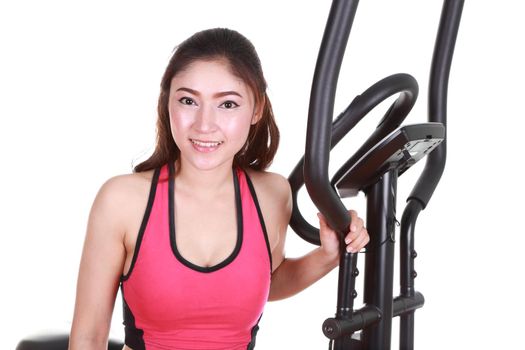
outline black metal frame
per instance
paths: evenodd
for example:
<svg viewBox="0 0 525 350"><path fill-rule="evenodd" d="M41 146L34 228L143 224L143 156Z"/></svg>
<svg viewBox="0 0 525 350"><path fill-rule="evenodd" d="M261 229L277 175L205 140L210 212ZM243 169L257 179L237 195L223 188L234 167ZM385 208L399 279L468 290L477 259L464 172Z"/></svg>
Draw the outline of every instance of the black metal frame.
<svg viewBox="0 0 525 350"><path fill-rule="evenodd" d="M339 188L350 193L363 190L367 197L367 226L371 239L367 247L365 266L364 307L355 311L353 306L355 279L358 274L357 266L357 254L346 253L343 237L351 223L347 211L336 188L343 185L345 176L351 176L351 169L357 162L361 162L372 148L398 127L414 105L418 92L417 81L407 74L396 74L380 81L354 99L345 111L332 122L335 93L340 67L358 4L358 0L333 0L315 68L310 101L305 154L290 175L289 180L292 188L294 205L291 226L304 239L314 244L320 245L318 229L312 226L302 217L297 204L297 193L304 183L312 200L332 228L338 232L341 242L337 306L335 318L328 318L323 325L323 333L331 339L335 350L370 349L390 349L392 317L400 316L400 349L414 349L414 311L424 305L424 296L414 288L415 269L414 231L418 214L425 208L433 193L444 170L446 155L446 145L445 140L430 153L425 167L408 200L402 217L400 233L401 267L401 290L399 296L393 298L393 286L396 210L396 193L398 176L406 169L397 163L385 168L373 183L361 188ZM429 90L429 122L439 122L446 128L446 109L448 78L464 0L444 0L431 67ZM328 168L330 150L373 108L388 97L396 93L400 94L370 137L334 176L333 180L329 181ZM354 332L363 330L357 337Z"/></svg>

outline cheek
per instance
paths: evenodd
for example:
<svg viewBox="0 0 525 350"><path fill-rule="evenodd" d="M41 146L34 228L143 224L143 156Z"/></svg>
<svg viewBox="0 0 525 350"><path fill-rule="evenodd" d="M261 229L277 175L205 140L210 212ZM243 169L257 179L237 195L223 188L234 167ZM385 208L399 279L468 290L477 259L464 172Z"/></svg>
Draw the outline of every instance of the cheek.
<svg viewBox="0 0 525 350"><path fill-rule="evenodd" d="M239 118L239 120L232 121L225 126L228 131L228 134L232 136L236 141L238 143L242 146L245 142L248 136L251 124L250 119L248 118Z"/></svg>
<svg viewBox="0 0 525 350"><path fill-rule="evenodd" d="M188 129L192 122L192 118L189 116L181 113L170 111L169 119L171 131L173 137L176 143L177 143L182 135L183 131Z"/></svg>

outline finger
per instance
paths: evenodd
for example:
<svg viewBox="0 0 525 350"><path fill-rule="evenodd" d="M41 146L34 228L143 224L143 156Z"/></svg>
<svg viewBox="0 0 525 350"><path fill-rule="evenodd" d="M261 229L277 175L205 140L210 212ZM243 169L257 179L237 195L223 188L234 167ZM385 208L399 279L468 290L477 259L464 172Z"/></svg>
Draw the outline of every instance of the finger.
<svg viewBox="0 0 525 350"><path fill-rule="evenodd" d="M358 218L358 215L356 211L354 210L349 210L348 212L350 216L351 223L350 224L350 231L353 232L357 231L358 227L358 226L356 222Z"/></svg>
<svg viewBox="0 0 525 350"><path fill-rule="evenodd" d="M353 240L349 246L350 247L352 251L359 251L367 245L370 239L366 229L364 229L361 233L357 238Z"/></svg>
<svg viewBox="0 0 525 350"><path fill-rule="evenodd" d="M364 222L359 216L351 226L349 232L345 238L345 240L347 244L354 240L359 235L361 231L364 227Z"/></svg>
<svg viewBox="0 0 525 350"><path fill-rule="evenodd" d="M348 244L358 241L359 241L364 237L368 237L368 233L366 229L367 228L362 227L356 232L350 232L346 235L345 239L345 243Z"/></svg>
<svg viewBox="0 0 525 350"><path fill-rule="evenodd" d="M361 240L361 238L359 235L355 235L351 240L349 238L354 235L348 235L346 241L345 239L346 244L346 248L347 252L352 253L356 253L358 250L359 245Z"/></svg>
<svg viewBox="0 0 525 350"><path fill-rule="evenodd" d="M317 215L319 219L320 226L324 229L324 228L328 227L327 221L326 220L322 213L317 213Z"/></svg>
<svg viewBox="0 0 525 350"><path fill-rule="evenodd" d="M358 216L357 212L354 210L349 210L349 212L351 219L351 223L349 229L350 232L359 232L364 226L364 220Z"/></svg>
<svg viewBox="0 0 525 350"><path fill-rule="evenodd" d="M353 232L353 231L349 233L345 236L345 243L348 244L349 244L359 237L359 232Z"/></svg>
<svg viewBox="0 0 525 350"><path fill-rule="evenodd" d="M350 253L356 253L366 246L367 240L366 242L366 238L362 240L360 239L353 242L349 245L347 245L346 250Z"/></svg>
<svg viewBox="0 0 525 350"><path fill-rule="evenodd" d="M362 218L358 217L357 222L358 229L356 230L358 231L362 230L364 227L364 220Z"/></svg>

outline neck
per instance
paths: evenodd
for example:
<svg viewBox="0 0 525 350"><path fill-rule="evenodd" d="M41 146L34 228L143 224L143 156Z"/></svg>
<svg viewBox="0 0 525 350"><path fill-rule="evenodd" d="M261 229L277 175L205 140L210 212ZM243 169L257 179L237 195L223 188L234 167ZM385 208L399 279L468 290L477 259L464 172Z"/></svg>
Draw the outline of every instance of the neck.
<svg viewBox="0 0 525 350"><path fill-rule="evenodd" d="M197 169L185 162L180 160L175 164L176 174L177 188L192 191L193 193L214 194L231 188L231 185L233 181L232 164L226 164L212 170L203 170Z"/></svg>

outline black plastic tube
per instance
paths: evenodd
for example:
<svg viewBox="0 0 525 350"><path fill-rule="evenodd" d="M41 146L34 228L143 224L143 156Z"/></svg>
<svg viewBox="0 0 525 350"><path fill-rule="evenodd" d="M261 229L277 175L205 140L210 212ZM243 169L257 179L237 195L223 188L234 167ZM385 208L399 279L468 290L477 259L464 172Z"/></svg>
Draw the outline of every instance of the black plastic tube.
<svg viewBox="0 0 525 350"><path fill-rule="evenodd" d="M402 215L400 233L400 300L406 299L409 300L416 297L414 282L416 275L414 260L417 255L415 249L415 226L419 214L423 209L422 202L415 200L409 200ZM399 332L400 349L407 350L414 348L415 318L414 310L400 314L400 327ZM425 301L421 294L422 302ZM393 314L396 315L396 309Z"/></svg>
<svg viewBox="0 0 525 350"><path fill-rule="evenodd" d="M415 229L416 220L420 212L426 207L438 184L444 171L446 160L446 139L428 156L425 167L407 201L407 205L404 211L401 223L400 267L401 271L401 298L414 299L420 294L415 291L414 281L416 274L414 267L414 261L416 254L414 249ZM464 2L463 0L444 0L433 55L430 73L429 87L428 118L429 122L439 122L447 127L447 103L448 83L451 65ZM414 349L415 318L414 309L400 316L400 349L409 350Z"/></svg>
<svg viewBox="0 0 525 350"><path fill-rule="evenodd" d="M395 226L397 179L397 169L391 169L381 177L379 181L367 189L367 228L370 236L365 259L365 271L363 300L365 304L375 306L382 312L382 318L376 325L363 329L361 335L364 349L376 349L389 350L391 345L391 334L393 311L393 283L395 240Z"/></svg>
<svg viewBox="0 0 525 350"><path fill-rule="evenodd" d="M368 305L358 310L354 311L351 319L347 320L341 320L334 318L327 319L323 324L323 334L330 339L336 339L341 337L350 335L357 331L365 328L378 322L382 316L381 311L376 307L372 305Z"/></svg>
<svg viewBox="0 0 525 350"><path fill-rule="evenodd" d="M343 1L335 0L332 4L327 22L318 56L314 74L310 99L307 129L304 169L304 178L306 187L313 202L320 211L326 218L329 225L341 234L347 232L350 222L350 218L346 209L336 192L331 186L328 172L329 156L331 145L332 124L335 95L339 72L358 3L357 0L349 0Z"/></svg>
<svg viewBox="0 0 525 350"><path fill-rule="evenodd" d="M424 297L421 293L417 292L411 297L407 297L399 296L394 298L393 307L393 317L400 316L406 313L413 313L416 309L421 308L424 304Z"/></svg>
<svg viewBox="0 0 525 350"><path fill-rule="evenodd" d="M428 117L429 122L441 122L446 128L447 118L447 103L448 83L451 65L464 2L463 0L445 0L443 6L436 40L433 55L430 74L428 100ZM446 161L446 138L428 157L425 167L408 199L415 199L421 202L424 209L426 207L443 173Z"/></svg>
<svg viewBox="0 0 525 350"><path fill-rule="evenodd" d="M414 285L415 272L414 265L414 260L416 256L414 237L416 222L419 214L423 209L421 203L415 200L410 200L406 206L401 220L400 235L400 287L401 285L400 295L409 297L415 294Z"/></svg>

